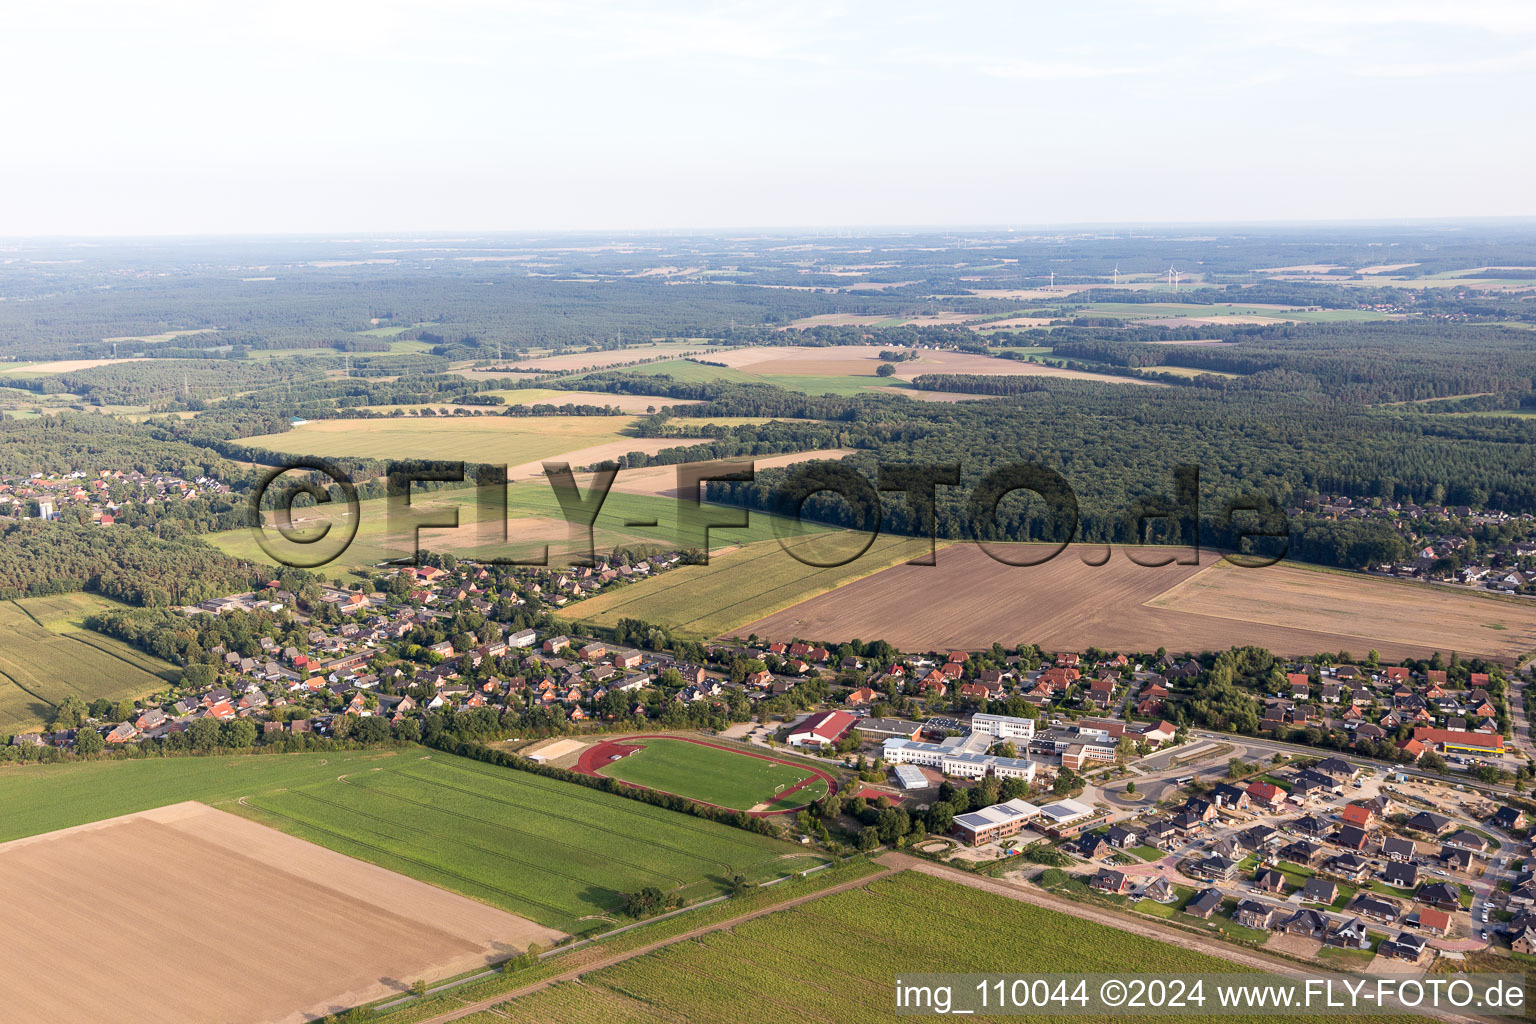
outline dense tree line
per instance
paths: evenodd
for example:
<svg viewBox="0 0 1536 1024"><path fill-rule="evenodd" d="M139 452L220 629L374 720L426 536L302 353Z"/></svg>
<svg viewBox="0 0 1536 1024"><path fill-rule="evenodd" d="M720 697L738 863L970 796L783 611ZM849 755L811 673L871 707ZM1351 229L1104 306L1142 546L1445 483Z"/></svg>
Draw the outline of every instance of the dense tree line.
<svg viewBox="0 0 1536 1024"><path fill-rule="evenodd" d="M34 520L8 523L0 519L0 599L88 590L129 603L156 606L187 603L249 589L260 580L252 567L191 536L165 539L148 530L107 528Z"/></svg>

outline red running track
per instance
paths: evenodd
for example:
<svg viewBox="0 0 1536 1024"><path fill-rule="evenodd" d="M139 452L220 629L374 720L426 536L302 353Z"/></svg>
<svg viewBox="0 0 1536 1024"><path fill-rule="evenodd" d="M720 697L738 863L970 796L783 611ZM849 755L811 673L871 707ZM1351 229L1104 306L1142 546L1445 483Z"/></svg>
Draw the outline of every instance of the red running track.
<svg viewBox="0 0 1536 1024"><path fill-rule="evenodd" d="M834 777L820 769L770 756L690 737L664 734L648 734L628 737L624 741L606 740L584 750L573 770L581 774L599 778L606 778L599 769L610 763L614 756L625 756L644 748L632 741L661 739L692 743L744 756L757 758L808 772L812 775L778 794L777 799L799 790L818 778L826 783L829 796L838 792L838 783ZM725 807L679 794L643 786L635 787L690 800L702 805L735 812L743 809ZM771 811L748 812L753 818L796 813L810 804Z"/></svg>

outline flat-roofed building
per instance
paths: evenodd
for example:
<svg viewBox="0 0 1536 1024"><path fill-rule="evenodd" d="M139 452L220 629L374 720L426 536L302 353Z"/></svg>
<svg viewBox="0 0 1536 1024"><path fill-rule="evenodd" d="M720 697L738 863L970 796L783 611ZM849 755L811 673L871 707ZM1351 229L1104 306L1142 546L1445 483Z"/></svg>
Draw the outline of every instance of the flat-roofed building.
<svg viewBox="0 0 1536 1024"><path fill-rule="evenodd" d="M946 775L969 778L981 778L989 774L1001 778L1020 778L1032 783L1035 777L1036 763L1026 758L1012 758L985 753L993 738L985 734L972 734L967 737L950 737L940 743L894 738L885 740L882 746L882 759L893 765L912 764L935 768Z"/></svg>
<svg viewBox="0 0 1536 1024"><path fill-rule="evenodd" d="M976 845L1015 834L1021 831L1040 815L1042 809L1022 799L1014 799L1006 802L992 805L954 817L954 828L964 840L972 845Z"/></svg>
<svg viewBox="0 0 1536 1024"><path fill-rule="evenodd" d="M1026 744L1035 736L1035 723L1032 719L990 714L975 714L970 723L972 733L991 736L1000 740L1019 740Z"/></svg>

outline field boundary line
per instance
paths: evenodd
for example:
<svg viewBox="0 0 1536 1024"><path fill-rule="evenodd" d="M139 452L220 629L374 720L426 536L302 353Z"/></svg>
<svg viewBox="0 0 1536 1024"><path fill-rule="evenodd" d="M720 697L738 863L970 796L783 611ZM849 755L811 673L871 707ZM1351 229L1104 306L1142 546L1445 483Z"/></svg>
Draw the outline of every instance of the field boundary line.
<svg viewBox="0 0 1536 1024"><path fill-rule="evenodd" d="M881 871L787 900L777 904L649 943L540 980L496 996L486 998L423 1021L419 1024L446 1024L524 997L566 981L575 981L587 974L651 953L668 946L739 925L780 911L789 910L823 897L837 894L887 878L904 869L888 865Z"/></svg>

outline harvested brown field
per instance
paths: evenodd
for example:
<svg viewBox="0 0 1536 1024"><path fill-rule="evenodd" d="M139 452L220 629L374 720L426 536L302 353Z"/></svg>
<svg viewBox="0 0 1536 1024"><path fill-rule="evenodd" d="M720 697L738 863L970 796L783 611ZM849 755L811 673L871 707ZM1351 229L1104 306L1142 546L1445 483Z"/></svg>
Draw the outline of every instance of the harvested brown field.
<svg viewBox="0 0 1536 1024"><path fill-rule="evenodd" d="M450 976L560 937L560 932L195 802L181 804L0 844L0 897L9 927L0 934L0 983L7 1019L206 1024L293 1024L402 991L415 979Z"/></svg>
<svg viewBox="0 0 1536 1024"><path fill-rule="evenodd" d="M1352 650L1366 643L1380 650L1454 651L1511 661L1536 648L1536 602L1514 598L1500 598L1425 584L1311 569L1284 563L1261 570L1243 570L1223 561L1153 600L1156 608L1263 624L1329 632L1354 638L1342 648Z"/></svg>
<svg viewBox="0 0 1536 1024"><path fill-rule="evenodd" d="M993 644L1037 643L1048 649L1199 650L1254 644L1288 655L1348 651L1359 656L1374 648L1385 658L1427 657L1436 650L1512 661L1536 647L1536 603L1520 604L1422 586L1286 565L1241 570L1204 551L1201 566L1143 567L1118 550L1101 567L1084 564L1083 557L1103 556L1104 546L1075 545L1044 565L1015 567L997 562L975 544L954 544L941 551L934 567L900 564L732 630L732 635L834 641L881 638L905 650L979 649Z"/></svg>
<svg viewBox="0 0 1536 1024"><path fill-rule="evenodd" d="M703 354L713 351L705 344L680 342L661 343L592 352L572 353L534 358L520 362L510 362L505 365L525 370L560 372L612 366L663 357L674 358L690 354Z"/></svg>
<svg viewBox="0 0 1536 1024"><path fill-rule="evenodd" d="M819 376L844 376L873 375L879 365L882 346L873 345L814 347L746 347L710 357L712 361L723 363L731 368L764 375ZM1155 383L1122 377L1072 370L1019 360L945 350L920 350L917 359L896 363L895 379L909 381L920 375L938 373L992 375L1039 375L1145 385Z"/></svg>

